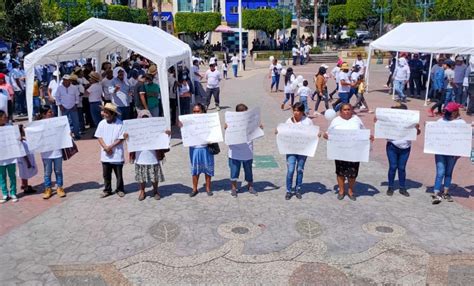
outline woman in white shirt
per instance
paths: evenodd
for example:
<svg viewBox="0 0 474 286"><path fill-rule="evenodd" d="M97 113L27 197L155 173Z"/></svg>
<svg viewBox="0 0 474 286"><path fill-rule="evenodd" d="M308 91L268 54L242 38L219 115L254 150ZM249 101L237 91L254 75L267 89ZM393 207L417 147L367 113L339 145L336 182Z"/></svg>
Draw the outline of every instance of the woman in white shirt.
<svg viewBox="0 0 474 286"><path fill-rule="evenodd" d="M304 168L307 156L294 154L287 154L286 157L287 165L286 188L286 192L285 199L289 201L294 194L298 199L302 199L301 191L301 187L303 182L303 178ZM305 107L302 102L298 102L293 105L293 116L288 119L286 123L298 125L305 125L309 126L313 124L312 120L305 116ZM293 177L296 169L297 174L296 177L295 187L293 190ZM275 131L275 135L279 132Z"/></svg>
<svg viewBox="0 0 474 286"><path fill-rule="evenodd" d="M344 186L346 178L347 178L349 184L348 189L348 197L355 202L356 198L353 193L356 180L358 174L360 162L354 162L338 160L335 160L337 180L339 189L339 192L337 198L341 201L345 196L345 188ZM363 124L359 117L353 114L352 107L350 103L342 103L340 110L340 115L332 120L328 130L334 129L345 130L352 130L365 129ZM327 131L324 135L324 139L328 139L328 134ZM371 135L369 140L373 141L373 136Z"/></svg>
<svg viewBox="0 0 474 286"><path fill-rule="evenodd" d="M294 96L295 90L296 83L295 85L296 77L291 67L289 67L286 72L284 80L285 84L284 90L285 96L285 98L281 106L282 111L284 109L287 102L291 99L290 103L292 107L294 103L295 94Z"/></svg>

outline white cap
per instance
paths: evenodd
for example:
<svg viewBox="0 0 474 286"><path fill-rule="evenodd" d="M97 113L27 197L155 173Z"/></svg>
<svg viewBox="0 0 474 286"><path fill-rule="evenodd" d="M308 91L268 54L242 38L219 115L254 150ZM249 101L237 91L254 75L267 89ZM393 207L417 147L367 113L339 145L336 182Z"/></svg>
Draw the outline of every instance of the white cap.
<svg viewBox="0 0 474 286"><path fill-rule="evenodd" d="M56 70L53 72L53 76L59 76L60 74L58 70Z"/></svg>
<svg viewBox="0 0 474 286"><path fill-rule="evenodd" d="M457 61L463 61L464 60L462 56L458 56L454 59Z"/></svg>

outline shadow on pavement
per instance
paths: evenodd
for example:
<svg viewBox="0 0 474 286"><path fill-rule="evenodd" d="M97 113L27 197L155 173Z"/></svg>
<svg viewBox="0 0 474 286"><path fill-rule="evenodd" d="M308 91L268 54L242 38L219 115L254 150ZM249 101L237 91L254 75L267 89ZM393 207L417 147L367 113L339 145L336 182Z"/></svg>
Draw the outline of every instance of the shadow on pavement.
<svg viewBox="0 0 474 286"><path fill-rule="evenodd" d="M474 197L474 185L463 187L460 186L456 184L452 184L452 185L449 192L452 197L456 197L465 198ZM433 194L434 192L434 186L429 186L428 188L427 186L425 192L428 193Z"/></svg>
<svg viewBox="0 0 474 286"><path fill-rule="evenodd" d="M91 182L87 182L77 183L65 188L66 192L81 192L87 190L93 189L93 190L101 188L104 185L99 183L95 181L89 181Z"/></svg>
<svg viewBox="0 0 474 286"><path fill-rule="evenodd" d="M373 196L379 193L381 192L375 187L369 184L362 183L360 182L356 182L355 188L354 192L356 196ZM337 183L336 185L334 185L333 189L336 193L339 189ZM346 193L348 188L348 184L346 181L345 187Z"/></svg>
<svg viewBox="0 0 474 286"><path fill-rule="evenodd" d="M167 196L171 196L174 194L180 193L184 194L188 194L192 192L192 188L188 186L181 184L173 184L169 185L163 185L159 186L159 191L162 198L169 197Z"/></svg>
<svg viewBox="0 0 474 286"><path fill-rule="evenodd" d="M302 194L309 193L313 193L324 194L328 192L331 192L331 190L327 188L327 186L318 182L314 182L312 183L303 183L302 188Z"/></svg>
<svg viewBox="0 0 474 286"><path fill-rule="evenodd" d="M423 185L422 183L408 179L406 179L406 186L407 190L412 189L416 189L422 187ZM381 187L382 186L388 187L388 183L389 182L385 181L381 183ZM394 184L396 188L397 187L399 186L399 181L397 180L395 180Z"/></svg>

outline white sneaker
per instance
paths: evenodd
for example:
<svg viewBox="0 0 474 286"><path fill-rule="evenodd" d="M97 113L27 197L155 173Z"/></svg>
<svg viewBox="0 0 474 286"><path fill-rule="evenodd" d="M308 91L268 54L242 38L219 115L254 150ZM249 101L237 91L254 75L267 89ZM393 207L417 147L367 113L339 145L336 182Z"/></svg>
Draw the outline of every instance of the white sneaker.
<svg viewBox="0 0 474 286"><path fill-rule="evenodd" d="M19 200L16 195L11 195L12 202L18 202Z"/></svg>
<svg viewBox="0 0 474 286"><path fill-rule="evenodd" d="M2 203L2 204L6 202L7 202L8 198L8 196L3 196L1 200L0 199L0 203Z"/></svg>

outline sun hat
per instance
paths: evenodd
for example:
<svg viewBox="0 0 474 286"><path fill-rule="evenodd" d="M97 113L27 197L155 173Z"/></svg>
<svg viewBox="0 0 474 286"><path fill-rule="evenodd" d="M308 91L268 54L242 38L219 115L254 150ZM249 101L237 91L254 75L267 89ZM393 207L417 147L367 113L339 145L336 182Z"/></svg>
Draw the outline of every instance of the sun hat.
<svg viewBox="0 0 474 286"><path fill-rule="evenodd" d="M70 76L71 75L67 74L63 76L62 79L65 80L70 80Z"/></svg>
<svg viewBox="0 0 474 286"><path fill-rule="evenodd" d="M347 63L343 63L341 66L341 69L346 70L347 69L348 70L349 69L349 65Z"/></svg>
<svg viewBox="0 0 474 286"><path fill-rule="evenodd" d="M343 64L343 60L342 59L338 59L337 64L338 65L342 65Z"/></svg>
<svg viewBox="0 0 474 286"><path fill-rule="evenodd" d="M82 68L78 66L77 65L74 69L74 73L76 73L82 71Z"/></svg>
<svg viewBox="0 0 474 286"><path fill-rule="evenodd" d="M100 80L100 75L96 72L91 72L89 76L90 76L90 80L95 80L93 81L99 82Z"/></svg>
<svg viewBox="0 0 474 286"><path fill-rule="evenodd" d="M73 74L72 73L69 77L69 80L73 81L77 81L78 79L77 75Z"/></svg>
<svg viewBox="0 0 474 286"><path fill-rule="evenodd" d="M149 66L147 73L153 75L155 75L157 72L157 66L154 64L153 64Z"/></svg>
<svg viewBox="0 0 474 286"><path fill-rule="evenodd" d="M452 112L459 111L459 109L462 105L455 102L449 102L445 107L444 109L449 112Z"/></svg>
<svg viewBox="0 0 474 286"><path fill-rule="evenodd" d="M112 112L118 115L122 115L121 114L117 109L117 106L115 104L111 103L107 103L104 105L100 107L104 110L107 110Z"/></svg>
<svg viewBox="0 0 474 286"><path fill-rule="evenodd" d="M458 56L454 59L457 61L463 61L464 60L462 56Z"/></svg>

